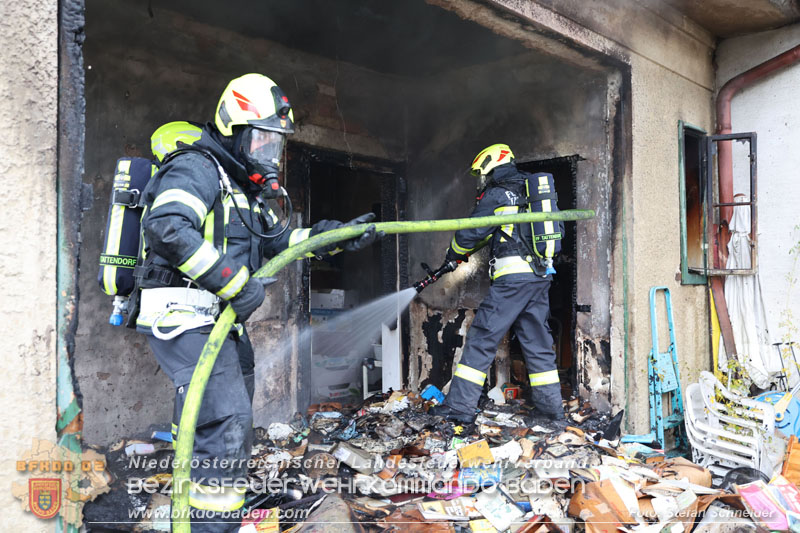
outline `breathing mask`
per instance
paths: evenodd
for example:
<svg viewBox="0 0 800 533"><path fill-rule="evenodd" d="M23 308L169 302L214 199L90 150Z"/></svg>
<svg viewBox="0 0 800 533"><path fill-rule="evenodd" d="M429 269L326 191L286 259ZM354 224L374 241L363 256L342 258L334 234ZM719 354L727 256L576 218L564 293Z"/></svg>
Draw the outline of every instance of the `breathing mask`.
<svg viewBox="0 0 800 533"><path fill-rule="evenodd" d="M281 189L278 178L285 142L285 134L278 132L250 127L246 127L239 137L237 153L240 162L244 164L249 180L254 184L263 188L261 196L266 199L274 199L281 195Z"/></svg>

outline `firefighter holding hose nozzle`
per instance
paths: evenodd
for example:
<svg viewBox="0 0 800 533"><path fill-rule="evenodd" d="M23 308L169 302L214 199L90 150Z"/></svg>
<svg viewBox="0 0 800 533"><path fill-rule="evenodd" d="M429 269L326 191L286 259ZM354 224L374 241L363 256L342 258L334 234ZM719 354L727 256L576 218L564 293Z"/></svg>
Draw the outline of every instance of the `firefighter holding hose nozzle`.
<svg viewBox="0 0 800 533"><path fill-rule="evenodd" d="M243 323L265 300L265 278L250 277L266 258L272 257L288 247L323 232L343 226L343 222L323 220L308 228L286 229L263 200L287 195L278 182L286 136L294 131L292 110L286 95L271 79L260 74L248 74L230 81L218 102L214 122L204 126L186 122L170 123L157 130L153 138L154 153L162 164L142 193L143 253L134 272L139 299L136 329L145 334L156 359L176 387L172 436L177 435L182 409L192 375L221 308L231 305L239 321L224 340L208 383L197 420L189 494L192 533L238 531L245 494L240 480L246 480L252 443L254 376L254 354ZM365 248L382 235L372 226L359 237L312 252L315 257ZM371 222L375 216L371 212L349 222L355 224Z"/></svg>
<svg viewBox="0 0 800 533"><path fill-rule="evenodd" d="M551 333L547 321L549 314L549 290L554 272L552 260L560 250L563 226L560 222L547 221L527 224L517 224L456 231L439 272L456 266L477 250L488 244L490 248L489 272L492 284L488 294L479 307L466 337L461 359L455 370L444 404L431 408L431 413L462 423L472 423L476 417L476 408L499 343L508 330L512 328L520 342L529 374L532 402L537 414L565 426L559 378ZM510 147L504 144L494 144L481 151L472 162L471 174L488 180L470 217L513 214L525 211L555 212L557 199L552 174L544 173L531 174L518 170Z"/></svg>

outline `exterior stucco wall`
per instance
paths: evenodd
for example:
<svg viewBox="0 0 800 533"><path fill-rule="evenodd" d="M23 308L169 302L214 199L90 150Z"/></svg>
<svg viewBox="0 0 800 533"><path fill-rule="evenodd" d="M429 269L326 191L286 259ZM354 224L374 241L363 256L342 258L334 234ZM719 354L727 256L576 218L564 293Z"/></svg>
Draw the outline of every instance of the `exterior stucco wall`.
<svg viewBox="0 0 800 533"><path fill-rule="evenodd" d="M3 415L0 419L0 501L3 531L52 532L54 525L52 521L44 522L21 510L20 503L11 494L11 482L26 482L16 471L15 462L30 445L32 437L55 441L56 397L56 176L58 62L57 31L57 1L45 2L3 2L0 6L0 109L0 119L4 125L0 139L0 172L6 185L0 195L0 269L3 273L3 295L0 299L0 336L3 356L0 360L0 374L4 377L0 399Z"/></svg>
<svg viewBox="0 0 800 533"><path fill-rule="evenodd" d="M734 132L757 132L758 182L758 262L768 326L772 342L800 341L800 252L797 247L800 242L800 188L798 184L800 161L800 109L797 105L797 89L800 85L800 64L795 64L754 83L736 94L731 103L732 128ZM783 29L721 41L717 53L717 85L721 86L733 77L800 44L800 23Z"/></svg>
<svg viewBox="0 0 800 533"><path fill-rule="evenodd" d="M618 373L628 387L627 396L629 431L643 433L649 431L647 363L651 347L649 290L654 286L667 286L671 291L674 323L682 386L696 382L699 372L711 368L708 344L707 310L705 286L680 285L680 222L678 120L683 120L709 131L712 127L711 92L710 88L665 69L649 59L634 55L632 59L633 149L631 186L626 202L628 235L629 305L630 344L624 377ZM657 301L660 351L667 351L668 337L662 299Z"/></svg>

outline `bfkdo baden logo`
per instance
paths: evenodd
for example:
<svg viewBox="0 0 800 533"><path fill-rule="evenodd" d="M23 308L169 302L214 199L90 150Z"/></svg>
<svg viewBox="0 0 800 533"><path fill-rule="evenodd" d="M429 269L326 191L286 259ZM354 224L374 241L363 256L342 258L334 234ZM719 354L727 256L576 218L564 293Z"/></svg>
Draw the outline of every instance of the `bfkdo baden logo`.
<svg viewBox="0 0 800 533"><path fill-rule="evenodd" d="M61 479L57 478L39 478L28 480L29 492L29 504L31 512L36 516L43 519L48 519L54 517L60 509L61 505Z"/></svg>
<svg viewBox="0 0 800 533"><path fill-rule="evenodd" d="M11 483L12 495L17 498L23 511L27 511L43 520L53 519L60 520L63 528L70 526L80 530L82 523L82 512L84 504L110 490L109 484L114 480L107 469L104 456L92 449L83 449L78 446L73 449L46 440L33 438L31 447L18 455L16 463L17 479Z"/></svg>

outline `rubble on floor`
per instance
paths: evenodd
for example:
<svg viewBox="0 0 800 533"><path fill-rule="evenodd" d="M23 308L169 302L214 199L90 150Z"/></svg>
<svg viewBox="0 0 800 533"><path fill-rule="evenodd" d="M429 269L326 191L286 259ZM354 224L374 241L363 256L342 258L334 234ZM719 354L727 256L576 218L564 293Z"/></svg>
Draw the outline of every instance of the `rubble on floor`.
<svg viewBox="0 0 800 533"><path fill-rule="evenodd" d="M620 414L612 418L595 413L589 405L576 400L567 403L569 425L565 429L533 416L523 400L511 399L500 406L485 398L475 424L457 425L426 413L441 395L428 389L424 396L404 391L374 396L357 407L332 403L313 405L305 415L296 414L291 420L256 429L246 508L251 510L240 531L246 533L331 531L373 532L565 532L584 531L677 532L682 531L713 532L800 528L800 490L781 475L767 482L756 473L744 471L722 488L709 470L681 457L671 457L640 443L620 444ZM152 450L139 440L120 444L108 465L112 471L131 461L127 454L141 452L159 458L172 452ZM164 495L155 493L153 502L128 493L135 507L165 507ZM168 531L167 523L153 518L138 525L137 531ZM169 479L169 468L146 471L150 483L163 483ZM142 473L128 470L114 472L121 477ZM86 512L97 515L102 499ZM114 506L120 506L120 496L107 496Z"/></svg>

